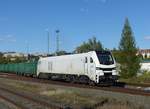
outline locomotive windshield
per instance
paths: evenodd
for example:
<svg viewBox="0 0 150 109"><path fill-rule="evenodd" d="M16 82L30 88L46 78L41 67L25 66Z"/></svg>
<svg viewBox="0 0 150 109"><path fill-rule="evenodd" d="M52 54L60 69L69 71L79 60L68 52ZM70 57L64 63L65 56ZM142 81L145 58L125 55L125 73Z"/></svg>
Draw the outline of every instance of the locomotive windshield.
<svg viewBox="0 0 150 109"><path fill-rule="evenodd" d="M114 64L114 61L112 56L110 52L97 52L97 56L99 60L100 64L106 65L110 65Z"/></svg>

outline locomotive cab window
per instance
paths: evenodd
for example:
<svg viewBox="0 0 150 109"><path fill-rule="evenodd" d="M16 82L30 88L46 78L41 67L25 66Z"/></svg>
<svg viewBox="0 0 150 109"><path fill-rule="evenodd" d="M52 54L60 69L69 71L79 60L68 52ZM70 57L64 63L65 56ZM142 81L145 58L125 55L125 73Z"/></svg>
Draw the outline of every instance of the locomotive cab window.
<svg viewBox="0 0 150 109"><path fill-rule="evenodd" d="M93 63L93 60L90 56L90 63Z"/></svg>

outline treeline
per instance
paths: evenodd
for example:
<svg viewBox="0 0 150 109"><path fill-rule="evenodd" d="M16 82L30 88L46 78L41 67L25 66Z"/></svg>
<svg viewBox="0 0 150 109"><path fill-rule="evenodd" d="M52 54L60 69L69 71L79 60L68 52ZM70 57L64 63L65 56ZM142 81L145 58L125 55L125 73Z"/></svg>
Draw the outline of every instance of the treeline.
<svg viewBox="0 0 150 109"><path fill-rule="evenodd" d="M32 61L36 61L40 58L37 56L30 55L21 57L15 56L14 57L10 56L5 57L2 52L1 54L0 52L0 64L4 64L13 63L18 63Z"/></svg>

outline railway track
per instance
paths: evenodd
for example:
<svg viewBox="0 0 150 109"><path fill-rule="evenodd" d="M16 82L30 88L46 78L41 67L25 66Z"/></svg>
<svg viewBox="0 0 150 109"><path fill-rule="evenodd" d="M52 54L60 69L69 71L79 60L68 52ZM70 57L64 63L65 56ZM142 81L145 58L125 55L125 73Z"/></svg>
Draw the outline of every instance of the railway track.
<svg viewBox="0 0 150 109"><path fill-rule="evenodd" d="M17 108L18 109L26 109L26 108L18 103L17 103L10 99L2 95L0 95L0 98L6 101Z"/></svg>
<svg viewBox="0 0 150 109"><path fill-rule="evenodd" d="M24 93L20 92L16 90L11 89L5 85L1 85L0 88L0 98L1 98L8 102L16 107L18 108L16 109L63 109L63 107L58 106L50 104L41 100L37 99L36 100L33 96L27 95Z"/></svg>
<svg viewBox="0 0 150 109"><path fill-rule="evenodd" d="M56 81L41 79L29 77L21 76L19 76L15 74L6 74L2 73L4 74L0 74L0 77L18 80L32 82L47 83L49 84L60 85L71 87L83 88L94 89L99 90L110 91L114 92L125 93L135 95L150 96L150 92L145 91L140 89L136 89L136 87L134 90L134 88L118 86L104 87L95 86L91 86L84 84L79 84L71 83ZM129 85L124 85L127 86Z"/></svg>

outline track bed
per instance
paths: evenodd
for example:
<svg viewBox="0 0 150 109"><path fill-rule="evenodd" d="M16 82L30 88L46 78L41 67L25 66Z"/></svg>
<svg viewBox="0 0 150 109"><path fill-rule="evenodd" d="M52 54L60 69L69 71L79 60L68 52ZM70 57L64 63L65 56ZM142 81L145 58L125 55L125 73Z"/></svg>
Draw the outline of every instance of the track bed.
<svg viewBox="0 0 150 109"><path fill-rule="evenodd" d="M140 107L144 107L144 109L149 109L150 107L150 103L149 105L150 100L149 93L142 92L141 94L140 90L136 91L131 89L129 90L132 90L132 94L131 92L124 91L123 88L115 87L104 87L90 86L82 84L75 84L62 82L56 81L45 80L33 78L17 76L18 75L0 75L0 84L6 84L2 86L4 86L8 85L9 89L15 90L13 89L18 90L25 94L29 96L31 96L37 100L40 99L40 101L43 101L54 105L63 108L69 107L75 109L81 109L85 108L85 109L89 108L94 109L99 109L99 107L101 107L111 105L115 105L115 106L119 104L122 108L123 105L121 104L123 104L129 108L127 109L140 109ZM108 107L106 107L110 109L112 108ZM136 92L140 92L140 94L138 93Z"/></svg>

